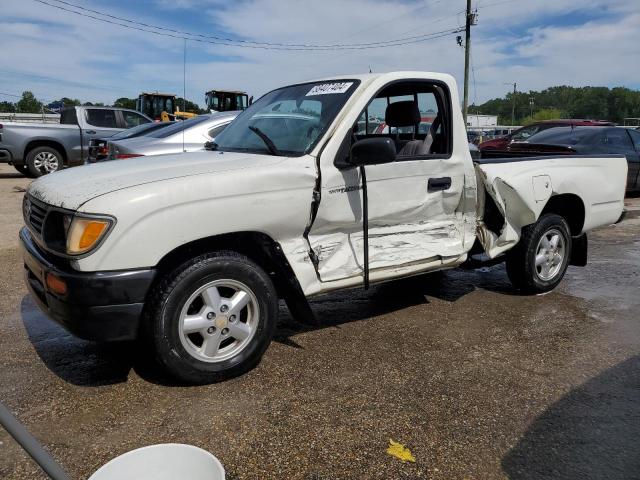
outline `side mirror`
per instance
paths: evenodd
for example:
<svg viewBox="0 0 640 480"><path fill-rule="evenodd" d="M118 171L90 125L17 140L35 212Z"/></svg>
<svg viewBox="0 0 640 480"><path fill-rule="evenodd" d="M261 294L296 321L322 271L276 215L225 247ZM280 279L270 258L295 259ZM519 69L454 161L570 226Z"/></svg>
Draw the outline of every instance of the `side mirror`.
<svg viewBox="0 0 640 480"><path fill-rule="evenodd" d="M391 138L385 137L378 137L376 138L369 138L357 141L351 148L349 163L352 166L374 165L394 162L396 159L396 150L395 143Z"/></svg>
<svg viewBox="0 0 640 480"><path fill-rule="evenodd" d="M204 145L204 149L208 151L215 151L217 148L217 144L213 141L206 141Z"/></svg>

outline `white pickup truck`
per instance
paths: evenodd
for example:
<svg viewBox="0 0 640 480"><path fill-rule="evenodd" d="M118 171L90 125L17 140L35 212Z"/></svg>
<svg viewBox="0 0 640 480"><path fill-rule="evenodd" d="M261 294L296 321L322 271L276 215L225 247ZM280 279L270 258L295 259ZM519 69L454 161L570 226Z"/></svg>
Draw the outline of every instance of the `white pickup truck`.
<svg viewBox="0 0 640 480"><path fill-rule="evenodd" d="M461 265L475 255L506 261L507 273L515 287L526 293L547 292L560 282L569 264L586 265L586 231L616 222L622 215L627 168L624 156L544 157L471 161L455 80L445 73L395 72L382 74L352 75L292 85L267 93L234 120L207 151L151 157L86 166L45 176L31 184L24 201L25 226L20 234L28 287L42 309L77 336L97 340L147 339L167 372L188 382L209 382L241 373L256 365L270 343L276 325L279 297L301 321L314 319L306 298L335 290L358 287ZM380 118L391 127L387 133L375 132Z"/></svg>

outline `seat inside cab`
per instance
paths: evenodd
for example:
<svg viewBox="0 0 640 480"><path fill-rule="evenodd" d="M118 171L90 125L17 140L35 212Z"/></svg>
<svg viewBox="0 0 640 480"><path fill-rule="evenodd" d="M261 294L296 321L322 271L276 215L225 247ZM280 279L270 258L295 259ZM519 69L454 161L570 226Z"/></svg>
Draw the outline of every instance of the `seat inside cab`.
<svg viewBox="0 0 640 480"><path fill-rule="evenodd" d="M448 101L448 92L436 82L422 81L395 82L381 90L370 102L360 116L354 128L354 140L383 136L391 138L395 143L398 159L435 155L447 155L451 149L450 126L450 113L447 109Z"/></svg>

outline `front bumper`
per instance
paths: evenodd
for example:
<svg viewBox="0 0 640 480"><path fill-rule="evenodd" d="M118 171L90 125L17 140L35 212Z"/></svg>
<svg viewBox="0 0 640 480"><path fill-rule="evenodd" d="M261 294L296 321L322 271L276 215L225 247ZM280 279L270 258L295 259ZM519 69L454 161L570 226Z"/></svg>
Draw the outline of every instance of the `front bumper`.
<svg viewBox="0 0 640 480"><path fill-rule="evenodd" d="M26 285L39 307L50 317L75 335L83 339L101 341L130 340L137 338L145 298L157 272L153 269L145 269L110 271L85 273L72 270L68 264L42 251L34 242L28 229L24 228L20 231L20 242L24 260ZM46 277L51 272L67 284L66 294L62 295L53 292L47 287Z"/></svg>

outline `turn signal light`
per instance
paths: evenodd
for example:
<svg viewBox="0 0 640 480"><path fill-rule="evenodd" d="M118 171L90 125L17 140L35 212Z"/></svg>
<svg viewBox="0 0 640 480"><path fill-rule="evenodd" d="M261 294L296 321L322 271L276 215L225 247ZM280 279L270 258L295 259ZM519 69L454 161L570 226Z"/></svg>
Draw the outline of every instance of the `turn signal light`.
<svg viewBox="0 0 640 480"><path fill-rule="evenodd" d="M67 286L66 282L56 275L52 273L48 273L46 276L46 283L49 290L54 293L61 295L65 295L67 292Z"/></svg>
<svg viewBox="0 0 640 480"><path fill-rule="evenodd" d="M72 221L68 232L67 241L67 253L73 255L84 253L93 248L99 241L112 223L106 219L102 219L75 217Z"/></svg>

